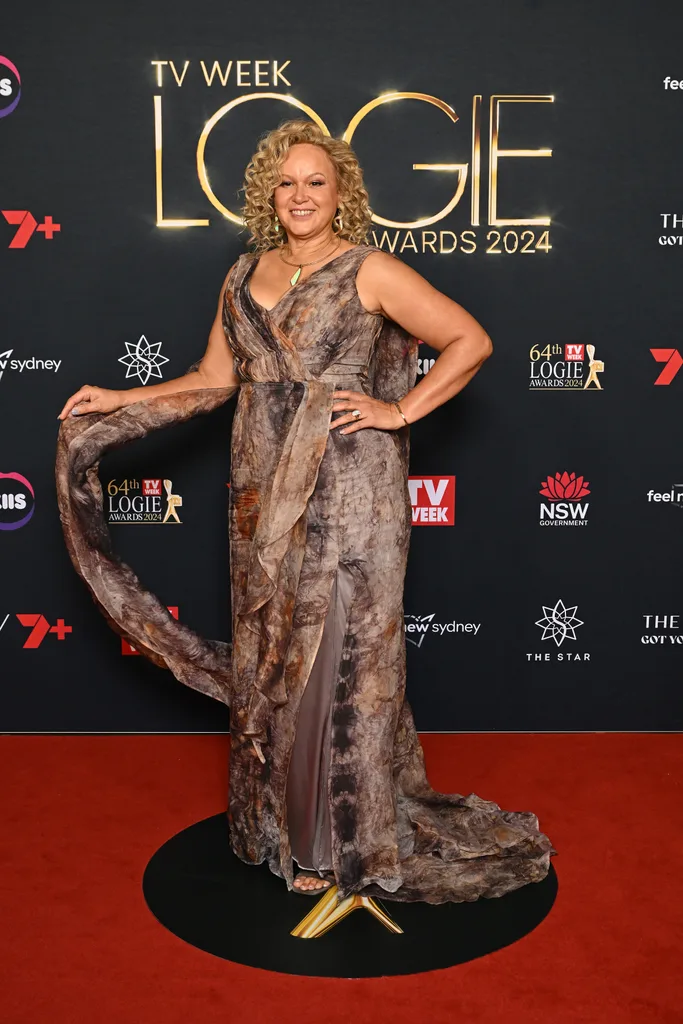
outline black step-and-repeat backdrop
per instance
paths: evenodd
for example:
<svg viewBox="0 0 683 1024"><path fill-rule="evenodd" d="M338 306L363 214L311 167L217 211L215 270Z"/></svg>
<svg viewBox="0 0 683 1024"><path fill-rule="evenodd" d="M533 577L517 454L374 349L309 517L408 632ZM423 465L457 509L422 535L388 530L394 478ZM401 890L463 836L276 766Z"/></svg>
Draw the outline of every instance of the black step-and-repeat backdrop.
<svg viewBox="0 0 683 1024"><path fill-rule="evenodd" d="M371 241L397 254L478 317L494 341L494 355L467 390L412 427L411 482L414 519L405 601L410 698L421 730L671 730L682 725L683 607L683 461L679 449L683 392L683 184L683 12L678 2L545 0L349 1L312 6L208 0L81 5L40 0L4 14L0 48L0 578L1 730L10 731L224 731L228 712L148 663L111 632L71 567L57 514L53 471L59 409L83 382L117 389L180 376L203 352L224 274L247 243L239 218L241 175L261 133L301 114L352 141L364 168L375 216ZM99 466L115 548L178 617L209 637L230 640L227 493L232 402L216 412L109 454ZM437 353L422 345L419 373L428 373Z"/></svg>

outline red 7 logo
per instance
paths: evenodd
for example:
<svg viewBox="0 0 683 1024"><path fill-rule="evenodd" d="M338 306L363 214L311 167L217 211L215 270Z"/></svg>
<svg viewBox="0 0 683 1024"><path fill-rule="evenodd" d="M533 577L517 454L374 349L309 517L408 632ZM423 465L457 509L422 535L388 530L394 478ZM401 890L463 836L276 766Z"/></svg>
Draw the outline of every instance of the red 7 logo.
<svg viewBox="0 0 683 1024"><path fill-rule="evenodd" d="M36 228L37 222L30 212L19 210L3 210L2 213L7 222L11 224L20 225L10 243L8 248L25 248Z"/></svg>
<svg viewBox="0 0 683 1024"><path fill-rule="evenodd" d="M677 374L683 364L683 359L677 349L650 349L651 353L657 362L664 362L666 364L658 377L655 381L655 385L669 385Z"/></svg>
<svg viewBox="0 0 683 1024"><path fill-rule="evenodd" d="M23 210L3 210L2 214L8 223L18 225L18 229L10 243L8 248L24 248L37 229L47 240L52 240L55 234L61 231L61 225L54 222L51 215L46 216L39 226L31 213Z"/></svg>
<svg viewBox="0 0 683 1024"><path fill-rule="evenodd" d="M66 635L72 632L72 627L65 625L63 618L59 618L56 625L51 627L43 615L39 614L25 614L17 613L17 617L21 624L31 628L31 632L23 646L26 649L34 649L39 647L48 633L56 633L59 641L64 640Z"/></svg>

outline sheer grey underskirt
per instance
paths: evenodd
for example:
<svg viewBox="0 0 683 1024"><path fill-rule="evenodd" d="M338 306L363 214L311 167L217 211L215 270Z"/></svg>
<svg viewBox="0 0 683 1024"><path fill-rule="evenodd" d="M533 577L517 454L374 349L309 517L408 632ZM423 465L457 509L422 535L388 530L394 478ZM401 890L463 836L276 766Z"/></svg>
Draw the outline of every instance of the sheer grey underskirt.
<svg viewBox="0 0 683 1024"><path fill-rule="evenodd" d="M292 856L300 868L322 872L332 871L329 807L327 791L329 767L332 707L351 596L354 588L354 574L340 562L334 581L320 645L300 703L296 733L289 765L287 787L287 817Z"/></svg>

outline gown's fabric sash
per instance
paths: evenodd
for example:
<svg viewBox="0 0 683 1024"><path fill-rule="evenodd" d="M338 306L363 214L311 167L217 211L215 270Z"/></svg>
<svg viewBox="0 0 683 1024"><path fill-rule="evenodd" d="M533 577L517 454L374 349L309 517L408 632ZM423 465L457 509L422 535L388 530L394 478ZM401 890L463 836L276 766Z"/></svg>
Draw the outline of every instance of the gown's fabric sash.
<svg viewBox="0 0 683 1024"><path fill-rule="evenodd" d="M103 509L103 490L97 473L100 460L109 451L157 430L215 410L234 395L239 387L204 388L141 400L111 413L70 416L61 422L57 441L56 482L59 512L66 544L74 567L88 587L95 602L112 628L158 667L168 668L179 681L226 704L231 701L231 644L206 639L175 619L155 595L146 589L131 568L114 553Z"/></svg>
<svg viewBox="0 0 683 1024"><path fill-rule="evenodd" d="M284 440L280 456L269 490L264 497L253 539L249 576L245 590L235 611L239 616L247 616L254 613L268 601L276 589L280 564L287 548L287 541L293 527L305 511L309 499L314 489L328 437L334 384L321 380L311 380L300 384L302 396L291 425ZM258 382L245 386L258 389ZM273 383L267 382L270 390Z"/></svg>
<svg viewBox="0 0 683 1024"><path fill-rule="evenodd" d="M364 367L347 362L343 373L336 368L331 372L325 371L320 378L311 378L296 385L301 391L301 398L283 443L275 472L264 496L252 542L247 581L234 612L236 622L241 619L246 627L259 634L266 645L269 631L263 618L268 614L265 607L279 586L284 587L280 570L291 546L294 528L303 516L315 487L329 435L334 390L342 376L358 389ZM263 650L255 672L243 727L244 734L266 741L268 721L274 707L286 703L288 699L282 657ZM294 592L285 603L293 612L295 597ZM242 387L259 389L259 383L246 383ZM274 383L265 382L270 394Z"/></svg>

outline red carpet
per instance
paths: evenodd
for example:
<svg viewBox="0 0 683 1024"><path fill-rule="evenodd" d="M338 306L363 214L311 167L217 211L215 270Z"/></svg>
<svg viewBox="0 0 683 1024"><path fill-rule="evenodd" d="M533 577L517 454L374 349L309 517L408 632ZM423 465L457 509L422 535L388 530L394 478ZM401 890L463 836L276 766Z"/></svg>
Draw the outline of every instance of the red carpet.
<svg viewBox="0 0 683 1024"><path fill-rule="evenodd" d="M533 809L559 852L553 860L561 888L550 916L525 939L490 956L452 969L389 979L351 980L297 978L234 965L188 946L161 927L148 910L141 894L141 875L150 856L169 837L192 822L223 810L226 802L227 737L212 736L2 736L3 826L0 841L3 982L0 998L2 1024L346 1024L457 1024L680 1023L683 1019L683 785L683 737L679 735L480 735L423 737L431 783L440 790L478 793L510 809Z"/></svg>

